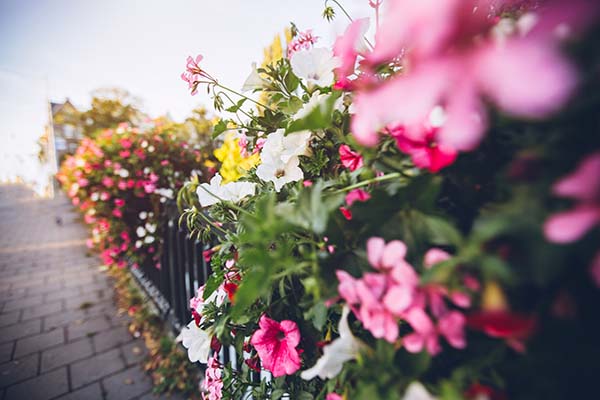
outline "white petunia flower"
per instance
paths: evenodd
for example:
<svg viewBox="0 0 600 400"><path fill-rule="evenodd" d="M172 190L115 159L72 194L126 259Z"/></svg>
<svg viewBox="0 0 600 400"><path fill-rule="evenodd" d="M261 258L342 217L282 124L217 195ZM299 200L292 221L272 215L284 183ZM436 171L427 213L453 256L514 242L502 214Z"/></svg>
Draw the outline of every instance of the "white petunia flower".
<svg viewBox="0 0 600 400"><path fill-rule="evenodd" d="M211 179L210 183L204 183L199 186L196 191L200 203L202 207L205 207L213 205L222 201L227 201L238 202L246 196L254 195L256 184L249 182L232 182L222 185L222 177L218 173Z"/></svg>
<svg viewBox="0 0 600 400"><path fill-rule="evenodd" d="M153 152L155 151L155 147L152 145L151 144L148 148L148 152Z"/></svg>
<svg viewBox="0 0 600 400"><path fill-rule="evenodd" d="M403 400L437 400L437 398L431 395L421 383L417 381L413 381L415 382L410 383L402 399Z"/></svg>
<svg viewBox="0 0 600 400"><path fill-rule="evenodd" d="M286 183L298 181L304 178L303 172L299 166L299 161L298 157L294 156L285 163L278 159L267 161L264 162L257 167L256 174L260 179L266 182L273 182L275 186L275 189L278 193Z"/></svg>
<svg viewBox="0 0 600 400"><path fill-rule="evenodd" d="M121 178L125 178L129 177L129 171L125 169L120 169L118 172L118 174Z"/></svg>
<svg viewBox="0 0 600 400"><path fill-rule="evenodd" d="M146 244L150 244L154 242L155 241L155 237L150 235L149 235L144 238L144 243Z"/></svg>
<svg viewBox="0 0 600 400"><path fill-rule="evenodd" d="M193 319L181 332L179 336L181 338L183 346L187 349L188 357L191 362L200 362L206 364L208 359L211 348L210 346L211 342L211 335L197 326Z"/></svg>
<svg viewBox="0 0 600 400"><path fill-rule="evenodd" d="M339 60L333 56L332 50L325 48L312 48L307 50L299 51L293 54L290 60L291 66L294 74L304 80L309 84L325 87L329 86L333 83L334 77L334 69L339 66Z"/></svg>
<svg viewBox="0 0 600 400"><path fill-rule="evenodd" d="M302 131L293 133L286 135L284 129L279 129L268 135L260 154L261 160L264 164L266 162L275 163L277 159L286 164L291 158L303 155L308 155L309 151L309 143L311 135L311 131Z"/></svg>
<svg viewBox="0 0 600 400"><path fill-rule="evenodd" d="M146 235L146 231L143 226L139 226L136 230L136 233L139 238L144 237Z"/></svg>
<svg viewBox="0 0 600 400"><path fill-rule="evenodd" d="M261 89L265 87L267 83L260 75L257 70L257 63L252 63L252 70L250 74L246 79L244 83L242 88L242 92L251 91L257 89Z"/></svg>
<svg viewBox="0 0 600 400"><path fill-rule="evenodd" d="M95 202L98 201L100 196L98 192L93 192L90 197L91 200Z"/></svg>
<svg viewBox="0 0 600 400"><path fill-rule="evenodd" d="M354 337L349 327L347 318L350 310L346 305L343 310L341 319L338 328L340 335L341 336L323 348L323 355L312 368L306 370L301 373L301 377L306 380L310 380L317 376L323 379L331 379L340 373L344 363L357 357L363 345L359 340Z"/></svg>
<svg viewBox="0 0 600 400"><path fill-rule="evenodd" d="M138 216L139 216L140 219L144 220L148 217L148 213L145 211L141 211Z"/></svg>
<svg viewBox="0 0 600 400"><path fill-rule="evenodd" d="M143 244L144 243L140 240L137 240L135 243L135 247L137 248L141 248Z"/></svg>

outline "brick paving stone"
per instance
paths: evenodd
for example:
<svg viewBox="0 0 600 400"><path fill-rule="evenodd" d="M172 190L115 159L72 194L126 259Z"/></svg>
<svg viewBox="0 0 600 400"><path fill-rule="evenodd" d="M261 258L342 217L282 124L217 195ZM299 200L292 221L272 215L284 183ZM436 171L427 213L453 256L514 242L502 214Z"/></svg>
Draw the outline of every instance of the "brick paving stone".
<svg viewBox="0 0 600 400"><path fill-rule="evenodd" d="M21 320L24 321L34 318L36 318L51 315L61 311L62 309L62 301L47 302L47 301L42 305L25 309L22 311L22 315Z"/></svg>
<svg viewBox="0 0 600 400"><path fill-rule="evenodd" d="M0 364L8 361L11 359L13 350L14 348L14 342L10 342L0 345Z"/></svg>
<svg viewBox="0 0 600 400"><path fill-rule="evenodd" d="M32 320L17 324L14 324L7 327L0 328L0 343L14 340L18 338L30 336L41 332L41 320L39 319Z"/></svg>
<svg viewBox="0 0 600 400"><path fill-rule="evenodd" d="M71 341L84 337L91 337L103 331L110 329L111 325L107 318L103 316L99 316L96 318L92 318L84 321L80 323L75 322L69 325L67 329L68 333L68 340Z"/></svg>
<svg viewBox="0 0 600 400"><path fill-rule="evenodd" d="M107 352L99 354L90 358L79 361L71 365L71 380L73 388L78 388L87 384L93 382L123 369L125 365L123 359L121 358L119 349L114 349Z"/></svg>
<svg viewBox="0 0 600 400"><path fill-rule="evenodd" d="M128 369L103 380L104 387L106 388L106 400L128 400L142 395L152 388L152 384L149 376L142 372L139 367L135 366Z"/></svg>
<svg viewBox="0 0 600 400"><path fill-rule="evenodd" d="M127 331L128 315L118 315L113 300L113 281L100 270L101 260L89 255L84 243L88 233L66 198L61 194L54 200L36 199L28 188L17 185L0 185L0 400L33 400L37 399L86 400L141 398L146 400L163 398L178 399L183 397L153 396L151 382L138 365L147 352L141 340L134 340ZM63 220L61 226L55 223L56 218Z"/></svg>
<svg viewBox="0 0 600 400"><path fill-rule="evenodd" d="M129 342L133 340L132 336L126 328L127 327L118 327L105 331L101 332L93 336L94 345L96 352L101 352L118 346Z"/></svg>
<svg viewBox="0 0 600 400"><path fill-rule="evenodd" d="M4 306L2 310L3 313L15 310L23 309L23 308L40 305L44 303L42 295L34 295L32 296L28 296L24 298L16 299L7 301Z"/></svg>
<svg viewBox="0 0 600 400"><path fill-rule="evenodd" d="M99 383L96 383L89 385L70 393L59 397L55 400L98 400L102 399L102 390Z"/></svg>
<svg viewBox="0 0 600 400"><path fill-rule="evenodd" d="M8 362L0 365L0 388L6 387L12 384L32 377L37 374L39 354L34 354L21 359Z"/></svg>
<svg viewBox="0 0 600 400"><path fill-rule="evenodd" d="M0 314L0 327L3 327L11 325L17 322L21 313L22 312L17 310L12 312Z"/></svg>
<svg viewBox="0 0 600 400"><path fill-rule="evenodd" d="M17 340L15 352L15 358L18 358L28 354L53 347L64 342L64 333L60 330L55 330L26 338Z"/></svg>
<svg viewBox="0 0 600 400"><path fill-rule="evenodd" d="M140 339L136 340L122 346L121 349L127 365L129 366L141 363L147 356L148 352L143 341Z"/></svg>
<svg viewBox="0 0 600 400"><path fill-rule="evenodd" d="M69 389L68 384L67 369L65 367L36 377L7 388L6 397L9 398L16 399L39 400L48 400L62 394L67 393Z"/></svg>
<svg viewBox="0 0 600 400"><path fill-rule="evenodd" d="M85 338L78 341L66 344L67 345L52 348L42 352L41 359L41 372L43 372L83 359L92 355L94 351L92 347L91 340L87 338Z"/></svg>

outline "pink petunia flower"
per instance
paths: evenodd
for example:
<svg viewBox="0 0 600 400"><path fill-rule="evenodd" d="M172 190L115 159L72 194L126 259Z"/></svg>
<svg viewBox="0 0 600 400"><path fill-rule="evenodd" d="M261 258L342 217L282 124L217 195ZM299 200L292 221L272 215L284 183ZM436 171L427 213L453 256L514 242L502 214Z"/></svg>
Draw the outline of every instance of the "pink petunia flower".
<svg viewBox="0 0 600 400"><path fill-rule="evenodd" d="M300 332L296 323L289 320L285 320L278 322L269 318L265 315L262 315L259 321L260 329L253 334L251 339L251 343L256 349L260 358L264 368L268 370L276 377L294 374L300 367L300 358L297 347L300 342Z"/></svg>
<svg viewBox="0 0 600 400"><path fill-rule="evenodd" d="M354 171L362 167L364 163L363 158L359 153L352 150L348 145L342 144L339 148L339 152L340 160L343 166L347 168L351 171Z"/></svg>
<svg viewBox="0 0 600 400"><path fill-rule="evenodd" d="M341 90L349 90L355 87L356 81L351 79L351 76L355 74L355 68L358 56L363 47L363 37L368 27L368 19L364 18L356 20L350 24L344 33L336 39L333 50L334 55L340 61L340 65L335 69L336 81L334 85L334 89Z"/></svg>
<svg viewBox="0 0 600 400"><path fill-rule="evenodd" d="M369 193L361 189L354 189L347 194L345 198L346 207L342 206L339 209L344 216L347 220L352 220L353 215L351 211L347 208L352 206L356 201L364 202L368 201L371 197Z"/></svg>
<svg viewBox="0 0 600 400"><path fill-rule="evenodd" d="M443 168L451 164L456 160L458 152L452 147L439 142L437 138L437 133L439 129L434 127L424 127L417 137L412 137L406 134L404 127L400 125L387 128L388 133L395 139L398 149L404 153L410 155L413 162L417 167L426 169L433 173L439 172Z"/></svg>

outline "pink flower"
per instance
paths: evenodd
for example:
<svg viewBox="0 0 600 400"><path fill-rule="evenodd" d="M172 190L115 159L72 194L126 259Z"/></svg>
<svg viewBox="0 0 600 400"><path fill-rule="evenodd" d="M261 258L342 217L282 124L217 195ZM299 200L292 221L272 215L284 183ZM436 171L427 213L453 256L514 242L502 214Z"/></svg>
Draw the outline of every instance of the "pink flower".
<svg viewBox="0 0 600 400"><path fill-rule="evenodd" d="M404 259L406 252L406 245L400 241L392 241L387 244L380 238L370 238L367 243L367 254L369 263L380 273L365 273L361 279L354 278L344 271L336 271L339 282L338 291L340 295L351 307L356 316L371 333L377 338L383 338L389 342L393 342L398 338L399 332L398 321L403 314L412 304L415 297L418 281L418 277L412 268Z"/></svg>
<svg viewBox="0 0 600 400"><path fill-rule="evenodd" d="M363 166L363 159L361 155L357 152L353 151L348 145L342 144L339 148L339 154L342 165L347 168L351 171L355 171Z"/></svg>
<svg viewBox="0 0 600 400"><path fill-rule="evenodd" d="M368 27L368 18L356 20L349 25L344 34L337 38L333 48L334 56L340 60L340 66L335 70L336 80L334 88L338 90L344 90L353 89L355 81L351 80L350 77L355 74L355 68L358 54L362 45L362 39Z"/></svg>
<svg viewBox="0 0 600 400"><path fill-rule="evenodd" d="M401 124L410 127L420 124L434 107L443 105L446 118L437 135L436 142L457 150L470 150L477 146L487 126L483 97L492 100L500 109L517 116L532 118L543 117L559 109L568 99L577 82L575 69L559 52L555 37L549 33L549 29L536 31L526 36L515 35L496 41L491 34L492 20L488 18L488 7L475 7L476 1L451 0L442 2L432 0L416 1L396 0L391 2L388 16L376 33L376 42L373 51L366 55L367 64L374 66L394 60L403 64L405 72L385 82L375 89L357 93L354 104L356 112L352 122L352 132L361 144L372 146L378 142L377 132L389 124ZM553 5L539 12L542 27L546 16L551 19L562 13L556 12L556 6L566 11L560 20L553 20L553 28L560 22L568 23L578 20L582 10L593 7L575 7L578 12L568 12L570 5ZM408 93L411 101L405 101Z"/></svg>
<svg viewBox="0 0 600 400"><path fill-rule="evenodd" d="M311 48L317 41L320 37L314 36L313 37L312 30L309 29L304 32L298 32L295 38L289 43L287 51L287 56L289 59L292 55L294 53L301 50L307 50Z"/></svg>
<svg viewBox="0 0 600 400"><path fill-rule="evenodd" d="M108 177L103 177L101 181L104 186L108 188L111 188L114 184L114 182L112 178Z"/></svg>
<svg viewBox="0 0 600 400"><path fill-rule="evenodd" d="M107 192L101 192L100 195L100 200L105 201L109 199L110 198L110 194Z"/></svg>
<svg viewBox="0 0 600 400"><path fill-rule="evenodd" d="M120 142L121 146L125 149L127 149L131 148L132 144L133 144L131 140L124 138L120 140Z"/></svg>
<svg viewBox="0 0 600 400"><path fill-rule="evenodd" d="M343 397L336 393L328 393L325 400L343 400Z"/></svg>
<svg viewBox="0 0 600 400"><path fill-rule="evenodd" d="M560 212L553 215L547 220L544 226L544 232L547 239L555 243L569 243L579 239L600 222L600 151L585 158L579 165L576 171L558 181L553 187L553 191L557 196L572 198L577 202L572 210Z"/></svg>
<svg viewBox="0 0 600 400"><path fill-rule="evenodd" d="M203 55L198 55L195 59L188 55L186 66L186 71L181 74L181 78L188 83L188 88L191 89L191 94L194 95L197 93L197 88L200 83L216 82L216 80L210 76L207 72L202 69L199 65L203 58Z"/></svg>
<svg viewBox="0 0 600 400"><path fill-rule="evenodd" d="M130 157L131 153L129 150L123 150L119 152L119 156L122 158L126 158Z"/></svg>
<svg viewBox="0 0 600 400"><path fill-rule="evenodd" d="M396 126L388 129L389 134L396 140L397 147L404 153L410 155L413 162L417 167L426 169L433 173L435 173L454 162L457 156L457 151L451 147L438 142L437 137L438 128L430 127L424 127L422 131L415 138L408 136L403 126Z"/></svg>
<svg viewBox="0 0 600 400"><path fill-rule="evenodd" d="M77 182L80 187L84 187L88 186L89 182L89 180L85 178L81 178L77 180L79 181Z"/></svg>
<svg viewBox="0 0 600 400"><path fill-rule="evenodd" d="M451 258L450 254L445 251L438 248L432 248L427 251L425 255L423 264L425 268L429 269L436 264L440 263L447 260Z"/></svg>
<svg viewBox="0 0 600 400"><path fill-rule="evenodd" d="M148 194L154 193L156 189L156 185L154 183L150 182L143 182L143 187L145 192Z"/></svg>
<svg viewBox="0 0 600 400"><path fill-rule="evenodd" d="M119 180L118 184L117 182L117 186L120 190L124 190L127 189L127 182L123 180Z"/></svg>
<svg viewBox="0 0 600 400"><path fill-rule="evenodd" d="M112 215L118 218L120 218L124 215L123 214L121 210L117 208L112 211Z"/></svg>
<svg viewBox="0 0 600 400"><path fill-rule="evenodd" d="M215 356L211 356L208 360L207 367L205 371L205 378L202 383L202 387L206 392L202 394L202 400L220 400L222 397L222 390L223 386L222 373L221 367L218 361Z"/></svg>
<svg viewBox="0 0 600 400"><path fill-rule="evenodd" d="M300 332L296 323L289 320L285 320L278 322L263 315L260 319L259 323L260 329L253 334L251 339L251 343L256 349L263 365L265 369L269 370L276 377L293 374L300 368L300 356L296 348L300 342Z"/></svg>
<svg viewBox="0 0 600 400"><path fill-rule="evenodd" d="M125 204L125 200L123 199L118 198L114 199L114 202L117 207L123 207Z"/></svg>
<svg viewBox="0 0 600 400"><path fill-rule="evenodd" d="M361 189L355 189L346 194L345 201L348 207L351 207L353 203L357 201L364 202L368 201L371 197L370 194ZM341 206L339 209L347 220L352 220L352 213L347 207Z"/></svg>

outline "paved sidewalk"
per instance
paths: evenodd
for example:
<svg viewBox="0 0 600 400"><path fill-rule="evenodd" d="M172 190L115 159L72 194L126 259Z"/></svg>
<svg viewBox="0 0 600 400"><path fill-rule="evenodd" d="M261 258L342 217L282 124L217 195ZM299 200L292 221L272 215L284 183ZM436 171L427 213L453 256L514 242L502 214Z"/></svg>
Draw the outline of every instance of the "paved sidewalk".
<svg viewBox="0 0 600 400"><path fill-rule="evenodd" d="M99 269L100 262L97 258L86 256L85 238L87 232L63 195L54 200L35 199L32 192L22 185L0 185L0 400L98 399L117 400L136 399L145 400L156 399L151 393L151 380L138 366L146 354L142 340L136 340L128 333L126 317L117 317L117 311L113 301L113 290L108 279Z"/></svg>

